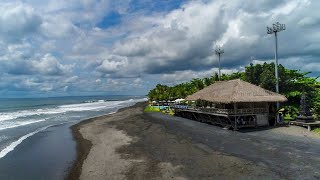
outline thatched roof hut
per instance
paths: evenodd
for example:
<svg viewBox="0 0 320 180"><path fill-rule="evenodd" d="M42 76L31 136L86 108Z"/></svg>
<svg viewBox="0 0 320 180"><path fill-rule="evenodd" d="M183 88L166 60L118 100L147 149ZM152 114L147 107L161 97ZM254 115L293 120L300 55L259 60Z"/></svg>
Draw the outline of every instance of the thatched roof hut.
<svg viewBox="0 0 320 180"><path fill-rule="evenodd" d="M194 101L197 100L203 100L215 103L224 103L224 104L244 102L282 102L287 101L286 97L280 94L264 89L260 87L241 80L237 79L235 80L217 82L191 95L187 96L186 100Z"/></svg>

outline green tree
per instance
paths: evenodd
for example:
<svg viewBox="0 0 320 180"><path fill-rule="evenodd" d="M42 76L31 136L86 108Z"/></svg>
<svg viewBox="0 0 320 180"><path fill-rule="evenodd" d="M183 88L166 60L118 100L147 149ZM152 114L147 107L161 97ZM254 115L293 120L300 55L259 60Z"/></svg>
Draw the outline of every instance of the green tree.
<svg viewBox="0 0 320 180"><path fill-rule="evenodd" d="M278 66L279 78L279 85L280 93L284 95L288 98L288 102L283 104L292 114L296 114L298 109L302 92L305 92L310 100L312 111L315 115L320 116L320 85L316 78L309 77L310 72L306 72L306 73L295 70L286 69L284 66L280 65ZM218 75L216 72L213 76L204 78L203 79L197 78L193 79L189 82L182 83L171 87L165 85L157 84L155 88L149 91L148 96L150 100L172 100L181 98L185 98L190 95L218 81L219 81ZM275 91L275 84L276 82L274 73L275 71L274 63L265 63L261 65L259 64L255 65L251 64L245 68L245 72L237 72L230 74L222 74L221 79L222 80L241 79L269 90Z"/></svg>
<svg viewBox="0 0 320 180"><path fill-rule="evenodd" d="M275 83L276 81L273 74L274 74L271 70L266 68L262 72L259 76L260 77L259 79L260 83L257 85L259 85L264 88L267 89L274 91L275 91Z"/></svg>

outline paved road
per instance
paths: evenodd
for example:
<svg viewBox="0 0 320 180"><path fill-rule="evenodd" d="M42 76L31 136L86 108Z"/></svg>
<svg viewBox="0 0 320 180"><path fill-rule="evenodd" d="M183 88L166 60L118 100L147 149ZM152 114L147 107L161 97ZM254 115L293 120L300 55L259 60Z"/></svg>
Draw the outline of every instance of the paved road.
<svg viewBox="0 0 320 180"><path fill-rule="evenodd" d="M257 131L237 131L224 130L219 127L182 118L169 116L159 113L148 113L147 116L153 117L152 120L153 121L164 126L168 132L191 139L194 144L206 151L217 151L251 161L255 164L269 168L279 177L286 179L320 179L320 139L300 136L294 136L278 133L271 130L261 129Z"/></svg>

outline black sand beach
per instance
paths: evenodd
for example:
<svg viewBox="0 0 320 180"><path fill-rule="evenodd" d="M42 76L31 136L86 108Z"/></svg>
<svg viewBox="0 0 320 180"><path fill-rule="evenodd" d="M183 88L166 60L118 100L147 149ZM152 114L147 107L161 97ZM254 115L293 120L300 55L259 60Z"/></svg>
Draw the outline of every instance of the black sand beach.
<svg viewBox="0 0 320 180"><path fill-rule="evenodd" d="M72 127L73 134L77 142L78 157L67 179L170 179L272 179L320 179L320 158L320 139L315 135L302 128L296 127L283 127L272 129L260 129L256 131L237 132L224 130L219 127L158 113L143 113L144 103L139 103L134 106L121 110L117 113L84 121Z"/></svg>

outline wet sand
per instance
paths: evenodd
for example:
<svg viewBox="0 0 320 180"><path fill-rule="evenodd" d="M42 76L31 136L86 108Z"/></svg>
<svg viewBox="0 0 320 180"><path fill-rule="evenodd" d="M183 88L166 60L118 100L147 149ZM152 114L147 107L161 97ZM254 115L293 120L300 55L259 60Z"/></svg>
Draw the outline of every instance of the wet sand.
<svg viewBox="0 0 320 180"><path fill-rule="evenodd" d="M72 127L73 134L77 142L78 157L67 179L287 179L304 177L310 179L320 178L319 169L320 159L318 158L320 152L319 139L307 136L294 136L284 133L279 139L280 129L248 132L236 132L224 130L218 127L185 119L164 115L160 113L143 113L144 102L122 110L117 113L84 121ZM302 152L308 149L308 153ZM273 138L276 134L277 138Z"/></svg>
<svg viewBox="0 0 320 180"><path fill-rule="evenodd" d="M12 151L0 160L0 180L34 180L39 179L52 180L63 179L69 171L65 171L72 166L73 162L76 158L76 153L75 149L76 145L70 132L70 123L53 126L34 135L32 137L25 140Z"/></svg>

